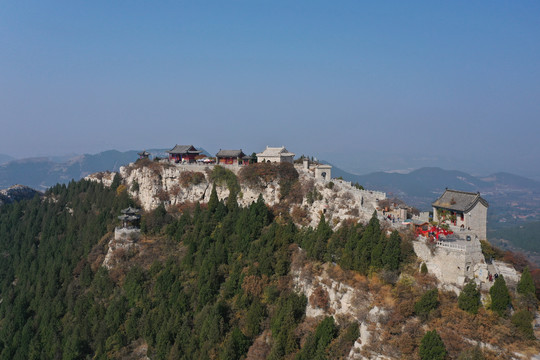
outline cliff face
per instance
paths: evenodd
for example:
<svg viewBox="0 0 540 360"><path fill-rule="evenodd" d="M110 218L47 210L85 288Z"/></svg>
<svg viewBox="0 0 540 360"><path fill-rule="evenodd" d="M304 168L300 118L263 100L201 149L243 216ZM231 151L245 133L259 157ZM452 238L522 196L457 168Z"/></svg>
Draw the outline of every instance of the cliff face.
<svg viewBox="0 0 540 360"><path fill-rule="evenodd" d="M306 318L317 318L321 319L327 316L333 316L336 322L343 326L350 322L358 323L359 331L359 336L348 354L347 359L377 359L380 355L372 352L367 348L372 344L372 340L376 340L380 337L381 327L381 322L388 314L388 310L379 304L375 305L376 296L369 290L369 283L364 277L355 280L348 279L348 283L343 279L344 273L340 268L330 264L326 264L315 270L312 262L306 261L303 249L297 249L293 257L293 262L291 269L292 287L298 293L303 293L308 300L306 311Z"/></svg>
<svg viewBox="0 0 540 360"><path fill-rule="evenodd" d="M261 187L254 187L240 181L240 191L237 198L239 206L246 206L257 200L260 194L268 206L275 206L287 201L287 210L291 212L295 221L302 225L316 226L322 213L335 226L347 219L356 219L364 222L369 220L375 209L377 201L386 198L385 193L357 189L351 183L340 180L334 180L330 182L316 178L314 172L298 166L295 168L299 175L297 189L298 194L295 201L284 200L281 195L281 187L278 180L269 181ZM149 211L163 203L167 208L181 204L198 202L206 203L209 199L213 184L209 177L215 165L176 165L152 162L149 166L142 166L135 164L131 164L120 169L120 173L131 196L137 199L144 210ZM113 182L110 174L97 173L86 178L102 182L108 186ZM229 196L230 192L227 186L217 184L216 188L219 200L226 200ZM238 166L223 166L227 169L238 175L242 167ZM185 181L187 176L197 174L202 177L195 182Z"/></svg>

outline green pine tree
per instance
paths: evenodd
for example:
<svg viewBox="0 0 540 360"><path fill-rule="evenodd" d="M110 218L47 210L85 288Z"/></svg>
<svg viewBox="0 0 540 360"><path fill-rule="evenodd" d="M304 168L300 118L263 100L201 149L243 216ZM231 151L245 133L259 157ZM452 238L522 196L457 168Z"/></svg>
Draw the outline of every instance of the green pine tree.
<svg viewBox="0 0 540 360"><path fill-rule="evenodd" d="M472 314L477 314L479 308L481 304L480 297L480 293L478 290L474 281L470 281L464 288L458 298L458 304L459 308Z"/></svg>
<svg viewBox="0 0 540 360"><path fill-rule="evenodd" d="M433 288L435 289L429 290L423 294L421 298L415 303L414 308L416 314L425 320L428 316L431 311L437 308L438 304L439 304L438 299L438 288Z"/></svg>
<svg viewBox="0 0 540 360"><path fill-rule="evenodd" d="M420 358L423 360L444 360L446 356L447 352L446 348L443 341L438 334L436 330L428 331L424 336L421 341L419 352Z"/></svg>
<svg viewBox="0 0 540 360"><path fill-rule="evenodd" d="M536 289L535 288L534 282L529 270L529 269L528 265L524 270L518 283L517 288L517 292L524 295L530 293L535 294Z"/></svg>
<svg viewBox="0 0 540 360"><path fill-rule="evenodd" d="M210 212L214 212L218 206L219 200L217 195L217 191L215 185L213 185L210 197L208 203L208 209Z"/></svg>
<svg viewBox="0 0 540 360"><path fill-rule="evenodd" d="M398 232L394 230L391 235L383 255L383 263L385 267L389 270L398 270L400 262L402 257L401 252L401 238Z"/></svg>
<svg viewBox="0 0 540 360"><path fill-rule="evenodd" d="M120 184L121 186L122 178L119 173L115 173L115 175L111 184L111 189L116 191L117 187L118 188Z"/></svg>
<svg viewBox="0 0 540 360"><path fill-rule="evenodd" d="M511 304L511 299L510 294L505 281L502 275L499 275L496 279L494 284L489 291L491 296L491 309L495 312L501 316L503 316Z"/></svg>

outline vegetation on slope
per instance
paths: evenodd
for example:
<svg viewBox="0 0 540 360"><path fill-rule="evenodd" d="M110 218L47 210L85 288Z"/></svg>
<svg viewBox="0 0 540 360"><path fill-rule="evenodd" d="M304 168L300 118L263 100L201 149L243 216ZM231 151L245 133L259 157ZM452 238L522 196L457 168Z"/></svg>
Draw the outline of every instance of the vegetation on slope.
<svg viewBox="0 0 540 360"><path fill-rule="evenodd" d="M393 353L396 357L416 358L424 331L423 324L439 333L450 356L465 350L461 336L484 341L488 335L472 328L496 329L495 343L511 346L517 341L519 345L536 346L530 337L526 314L510 319L499 317L481 307L475 316L458 309L456 296L434 291L433 279L414 270L416 265L407 265L413 257L410 242L395 232L388 235L374 217L367 225L347 223L334 232L322 216L316 229L299 229L284 215L277 219L261 198L248 207L239 208L233 195L225 203L218 200L214 189L206 206L195 204L175 214L169 213L162 207L143 215L142 224L144 235L141 243L162 243L160 256L155 256L156 261L130 262L125 268L108 271L100 265L103 258L104 244L109 238L119 210L132 204L124 186L115 181L111 190L88 181L53 187L42 202L39 198L0 208L0 298L0 359L102 359L128 357L134 347L148 345L148 356L154 359L238 359L243 357L276 359L333 358L345 357L358 336L358 323L338 325L331 316L314 322L305 318L306 305L312 300L292 291L290 269L292 252L300 245L313 263L335 263L346 276L371 276L369 290L377 298L384 297L389 313L381 322L381 342L372 345L375 352ZM415 314L415 305L425 296L429 309L420 320ZM512 301L516 309L521 306L517 295Z"/></svg>

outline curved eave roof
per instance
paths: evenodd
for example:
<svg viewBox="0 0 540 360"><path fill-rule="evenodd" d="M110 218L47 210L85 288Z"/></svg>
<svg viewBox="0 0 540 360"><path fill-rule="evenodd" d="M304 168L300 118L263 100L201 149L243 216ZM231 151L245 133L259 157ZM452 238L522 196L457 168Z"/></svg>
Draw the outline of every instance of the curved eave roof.
<svg viewBox="0 0 540 360"><path fill-rule="evenodd" d="M474 193L447 189L441 196L441 197L431 204L433 207L462 212L468 212L474 208L477 204L479 202L487 208L490 206L487 201L481 197L479 193Z"/></svg>

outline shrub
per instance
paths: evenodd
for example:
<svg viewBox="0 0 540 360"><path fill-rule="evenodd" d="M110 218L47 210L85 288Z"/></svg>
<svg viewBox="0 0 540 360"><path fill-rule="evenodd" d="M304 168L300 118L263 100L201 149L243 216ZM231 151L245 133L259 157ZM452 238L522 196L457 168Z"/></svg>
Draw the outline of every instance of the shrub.
<svg viewBox="0 0 540 360"><path fill-rule="evenodd" d="M422 263L421 267L420 272L425 275L426 274L428 273L428 269L426 264L424 263Z"/></svg>
<svg viewBox="0 0 540 360"><path fill-rule="evenodd" d="M308 212L302 207L298 206L294 206L291 213L291 216L294 222L298 224L304 225L304 226L309 224L310 220L308 217Z"/></svg>
<svg viewBox="0 0 540 360"><path fill-rule="evenodd" d="M137 181L133 181L131 188L131 191L134 192L138 192L140 189L139 183Z"/></svg>
<svg viewBox="0 0 540 360"><path fill-rule="evenodd" d="M309 300L312 306L326 310L328 308L330 299L329 300L329 295L327 291L319 285L314 291L310 297Z"/></svg>
<svg viewBox="0 0 540 360"><path fill-rule="evenodd" d="M489 261L492 259L498 260L503 258L504 254L501 250L493 246L485 240L480 240L482 252L483 253L486 260Z"/></svg>
<svg viewBox="0 0 540 360"><path fill-rule="evenodd" d="M116 192L118 196L119 196L127 190L127 187L125 185L121 184L116 188Z"/></svg>
<svg viewBox="0 0 540 360"><path fill-rule="evenodd" d="M289 163L256 163L242 168L239 173L240 181L252 187L259 188L266 188L271 182L278 181L282 189L282 197L287 196L283 192L283 188L289 188L298 179L299 175L293 165Z"/></svg>
<svg viewBox="0 0 540 360"><path fill-rule="evenodd" d="M241 182L246 184L251 187L258 188L264 188L268 186L271 182L277 180L277 168L274 164L265 162L263 163L258 163L247 166L242 167L239 173L239 177Z"/></svg>
<svg viewBox="0 0 540 360"><path fill-rule="evenodd" d="M183 187L187 187L191 185L197 185L203 182L205 178L205 175L201 172L185 171L180 174L179 182Z"/></svg>
<svg viewBox="0 0 540 360"><path fill-rule="evenodd" d="M516 327L519 333L526 339L535 339L534 332L532 325L533 318L530 312L526 310L522 310L515 312L511 319L512 324Z"/></svg>
<svg viewBox="0 0 540 360"><path fill-rule="evenodd" d="M212 182L218 185L226 185L231 192L239 193L240 189L238 179L235 174L231 171L221 166L216 165L210 173L209 177ZM251 166L247 166L244 168L248 168Z"/></svg>
<svg viewBox="0 0 540 360"><path fill-rule="evenodd" d="M457 360L484 360L485 358L479 346L476 346L476 347L462 351L459 356Z"/></svg>
<svg viewBox="0 0 540 360"><path fill-rule="evenodd" d="M291 186L287 196L288 201L292 204L298 204L302 203L304 196L303 188L300 182L298 181L294 181ZM283 194L283 186L281 189L281 193Z"/></svg>
<svg viewBox="0 0 540 360"><path fill-rule="evenodd" d="M313 188L313 190L307 193L306 196L307 201L310 205L314 203L314 202L318 200L322 200L323 198L322 194L315 188Z"/></svg>
<svg viewBox="0 0 540 360"><path fill-rule="evenodd" d="M170 196L170 194L165 190L161 189L157 192L156 197L161 201L165 201L169 200Z"/></svg>
<svg viewBox="0 0 540 360"><path fill-rule="evenodd" d="M350 216L358 217L359 215L359 209L357 208L354 208L350 209L347 213L347 215L352 215Z"/></svg>

